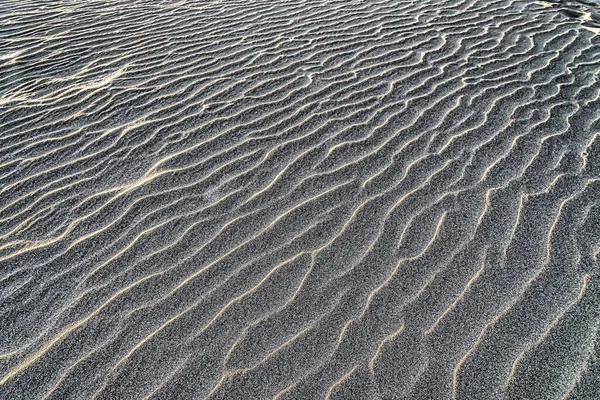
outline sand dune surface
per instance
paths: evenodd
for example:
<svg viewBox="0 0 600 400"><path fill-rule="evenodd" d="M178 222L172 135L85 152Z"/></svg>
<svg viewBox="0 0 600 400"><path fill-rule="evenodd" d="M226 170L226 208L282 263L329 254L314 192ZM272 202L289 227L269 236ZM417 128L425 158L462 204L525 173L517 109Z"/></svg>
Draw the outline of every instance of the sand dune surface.
<svg viewBox="0 0 600 400"><path fill-rule="evenodd" d="M552 0L268 0L82 0L2 0L0 8L0 399L468 399L600 399L600 276L600 2Z"/></svg>

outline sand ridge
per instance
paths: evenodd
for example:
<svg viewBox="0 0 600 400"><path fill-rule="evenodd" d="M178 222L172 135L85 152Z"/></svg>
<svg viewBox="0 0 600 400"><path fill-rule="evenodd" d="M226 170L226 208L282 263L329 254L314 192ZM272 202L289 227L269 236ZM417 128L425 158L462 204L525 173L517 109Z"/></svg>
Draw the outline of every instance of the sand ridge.
<svg viewBox="0 0 600 400"><path fill-rule="evenodd" d="M0 321L0 399L600 399L599 327L600 173L600 6L594 0L295 1L105 0L67 1L7 0L0 4Z"/></svg>

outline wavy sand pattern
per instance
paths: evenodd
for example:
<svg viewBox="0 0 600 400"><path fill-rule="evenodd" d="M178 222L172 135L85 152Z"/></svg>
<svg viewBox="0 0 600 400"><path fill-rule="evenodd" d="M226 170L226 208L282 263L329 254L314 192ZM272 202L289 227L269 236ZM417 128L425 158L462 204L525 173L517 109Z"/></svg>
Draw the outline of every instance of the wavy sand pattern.
<svg viewBox="0 0 600 400"><path fill-rule="evenodd" d="M457 0L153 1L43 1L3 0L0 11L0 399L600 399L600 318L600 4L596 1Z"/></svg>

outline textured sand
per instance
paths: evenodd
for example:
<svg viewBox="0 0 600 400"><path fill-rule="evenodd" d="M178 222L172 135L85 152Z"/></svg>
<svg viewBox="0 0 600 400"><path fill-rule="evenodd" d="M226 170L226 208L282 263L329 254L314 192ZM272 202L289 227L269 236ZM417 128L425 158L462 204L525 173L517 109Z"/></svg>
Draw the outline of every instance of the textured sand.
<svg viewBox="0 0 600 400"><path fill-rule="evenodd" d="M505 0L219 1L1 0L0 5L0 399L590 399L600 399L600 324L600 2Z"/></svg>

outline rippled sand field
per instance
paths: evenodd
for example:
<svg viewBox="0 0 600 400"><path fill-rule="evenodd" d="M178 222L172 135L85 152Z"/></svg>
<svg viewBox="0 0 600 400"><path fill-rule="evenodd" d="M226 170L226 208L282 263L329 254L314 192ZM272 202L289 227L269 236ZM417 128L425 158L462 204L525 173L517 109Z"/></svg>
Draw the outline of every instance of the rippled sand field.
<svg viewBox="0 0 600 400"><path fill-rule="evenodd" d="M46 1L4 0L0 2L0 399L384 399L600 399L600 264L600 1L462 0L318 0Z"/></svg>

